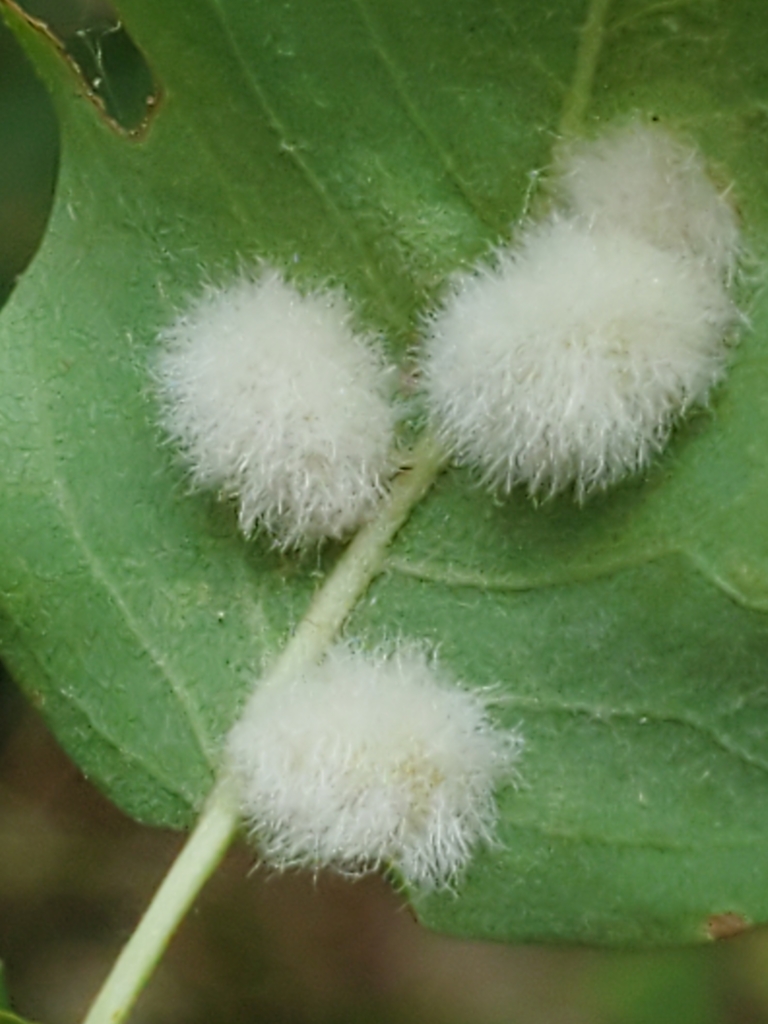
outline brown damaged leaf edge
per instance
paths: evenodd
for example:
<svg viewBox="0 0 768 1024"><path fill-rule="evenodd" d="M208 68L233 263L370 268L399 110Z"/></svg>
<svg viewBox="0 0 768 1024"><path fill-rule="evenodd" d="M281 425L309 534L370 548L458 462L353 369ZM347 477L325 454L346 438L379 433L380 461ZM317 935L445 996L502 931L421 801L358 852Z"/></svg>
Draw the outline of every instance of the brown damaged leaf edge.
<svg viewBox="0 0 768 1024"><path fill-rule="evenodd" d="M750 929L751 925L743 916L735 912L727 912L710 916L706 923L706 933L709 938L716 941L735 937Z"/></svg>
<svg viewBox="0 0 768 1024"><path fill-rule="evenodd" d="M55 33L47 22L26 12L16 0L0 0L0 5L12 10L16 16L45 38L57 51L64 62L73 72L81 85L83 94L93 105L101 118L116 134L133 141L141 141L147 133L163 99L162 91L154 74L150 71L154 91L145 97L146 114L141 122L133 128L126 128L108 113L104 101L91 87L79 64L67 50L63 42ZM141 50L143 59L146 63L146 58Z"/></svg>

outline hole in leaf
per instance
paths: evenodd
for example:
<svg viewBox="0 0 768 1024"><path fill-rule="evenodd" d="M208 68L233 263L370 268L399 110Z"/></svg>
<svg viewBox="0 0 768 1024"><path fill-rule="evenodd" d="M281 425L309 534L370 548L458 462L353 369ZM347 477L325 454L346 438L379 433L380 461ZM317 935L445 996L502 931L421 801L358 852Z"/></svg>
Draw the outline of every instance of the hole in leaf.
<svg viewBox="0 0 768 1024"><path fill-rule="evenodd" d="M82 77L90 94L117 128L127 134L136 134L145 129L159 98L159 90L148 64L111 5L103 0L17 0L18 7L26 14L43 24L61 44L62 48Z"/></svg>
<svg viewBox="0 0 768 1024"><path fill-rule="evenodd" d="M58 164L59 146L58 126L52 104L47 93L9 29L0 21L0 306L6 300L18 276L28 264L41 241L51 208Z"/></svg>
<svg viewBox="0 0 768 1024"><path fill-rule="evenodd" d="M736 936L747 930L750 926L743 916L734 912L728 912L710 916L707 921L707 935L714 940L720 940Z"/></svg>

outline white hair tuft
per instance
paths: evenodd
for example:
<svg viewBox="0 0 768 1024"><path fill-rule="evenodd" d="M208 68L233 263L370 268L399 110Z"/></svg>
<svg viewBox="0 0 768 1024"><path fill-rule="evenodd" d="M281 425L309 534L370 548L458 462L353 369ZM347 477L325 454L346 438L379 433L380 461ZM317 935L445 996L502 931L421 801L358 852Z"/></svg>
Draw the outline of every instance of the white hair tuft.
<svg viewBox="0 0 768 1024"><path fill-rule="evenodd" d="M715 275L730 280L734 273L740 249L740 235L737 217L726 191L718 189L707 173L702 155L695 149L679 141L660 127L636 122L610 131L597 139L574 144L564 162L559 183L561 195L570 211L597 226L624 229L660 248L705 262Z"/></svg>
<svg viewBox="0 0 768 1024"><path fill-rule="evenodd" d="M392 458L395 415L389 399L391 372L371 339L354 333L348 304L340 291L301 293L273 269L263 268L256 280L244 276L223 289L210 288L160 336L163 349L157 368L164 426L185 457L195 485L215 488L238 501L240 528L248 535L258 523L267 529L282 547L294 547L327 537L338 538L359 526L373 511L394 468Z"/></svg>
<svg viewBox="0 0 768 1024"><path fill-rule="evenodd" d="M257 689L228 739L228 759L240 789L243 811L264 861L280 869L294 866L331 867L353 875L388 865L397 869L408 883L426 885L450 883L466 864L477 841L491 841L496 818L493 784L516 779L514 765L523 744L517 732L494 729L483 697L445 681L422 651L409 647L388 655L358 653L338 644L323 661L294 680Z"/></svg>
<svg viewBox="0 0 768 1024"><path fill-rule="evenodd" d="M659 130L633 127L574 149L563 171L562 186L569 207L524 230L515 245L498 251L495 263L456 278L442 307L427 321L422 373L430 413L444 442L458 460L479 468L487 484L507 490L520 483L533 495L550 495L572 485L578 499L646 466L666 442L676 421L694 405L704 405L724 373L729 355L729 335L740 316L727 291L739 249L734 212L704 174L701 158Z"/></svg>

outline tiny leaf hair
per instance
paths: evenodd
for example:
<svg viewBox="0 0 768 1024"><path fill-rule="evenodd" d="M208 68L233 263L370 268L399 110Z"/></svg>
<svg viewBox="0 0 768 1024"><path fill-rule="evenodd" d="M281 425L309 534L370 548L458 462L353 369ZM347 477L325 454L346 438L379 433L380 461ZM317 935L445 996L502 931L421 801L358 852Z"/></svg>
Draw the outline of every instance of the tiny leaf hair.
<svg viewBox="0 0 768 1024"><path fill-rule="evenodd" d="M393 469L392 452L395 416L390 400L391 372L373 340L352 330L350 306L340 291L301 293L274 269L264 266L256 277L243 276L225 288L209 288L160 335L162 349L156 372L162 407L162 423L189 466L195 486L215 489L238 502L240 527L246 535L261 525L286 549L329 537L340 539L372 515Z"/></svg>

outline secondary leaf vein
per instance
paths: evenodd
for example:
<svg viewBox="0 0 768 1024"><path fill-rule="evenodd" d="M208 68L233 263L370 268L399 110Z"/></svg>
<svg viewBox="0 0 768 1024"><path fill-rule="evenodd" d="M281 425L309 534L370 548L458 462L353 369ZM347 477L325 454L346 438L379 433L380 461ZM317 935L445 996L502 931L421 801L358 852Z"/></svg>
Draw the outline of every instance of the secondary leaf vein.
<svg viewBox="0 0 768 1024"><path fill-rule="evenodd" d="M182 678L177 679L171 670L166 658L150 641L143 631L120 591L108 574L105 567L87 542L81 530L67 485L56 460L56 449L47 410L42 404L39 389L33 389L32 398L36 407L36 417L40 432L50 464L49 475L53 488L55 501L69 529L71 538L81 553L94 581L102 586L119 612L126 626L135 638L141 648L158 669L160 675L185 713L200 751L214 770L216 765L213 747L198 711L193 703ZM30 372L30 380L42 379L42 374ZM29 350L31 360L33 351L31 346Z"/></svg>
<svg viewBox="0 0 768 1024"><path fill-rule="evenodd" d="M429 125L412 99L410 91L405 86L404 77L384 43L381 31L375 23L368 6L364 0L352 0L371 38L373 50L391 83L395 94L402 108L411 122L428 145L464 202L479 220L489 229L496 230L494 219L485 212L457 167L455 160Z"/></svg>
<svg viewBox="0 0 768 1024"><path fill-rule="evenodd" d="M650 547L643 551L633 551L631 555L603 562L598 561L580 566L567 565L545 572L490 574L478 570L461 568L392 555L387 559L385 570L405 576L449 587L475 589L484 591L519 592L573 585L592 581L624 571L639 568L675 553L675 549L660 542L658 547Z"/></svg>
<svg viewBox="0 0 768 1024"><path fill-rule="evenodd" d="M670 836L649 837L603 836L580 829L559 827L529 819L517 819L509 812L505 816L505 824L517 830L533 833L544 837L548 840L571 844L613 848L617 847L638 850L657 850L663 852L673 852L701 854L702 846L699 840L689 843L676 841ZM714 840L707 834L707 849L730 850L742 849L746 843ZM749 845L756 844L763 846L765 840L764 835L757 834L749 840Z"/></svg>
<svg viewBox="0 0 768 1024"><path fill-rule="evenodd" d="M182 678L177 678L171 669L165 656L148 638L118 588L108 574L103 564L82 535L76 516L71 507L68 492L60 476L56 473L54 479L59 507L70 528L71 535L85 559L93 577L104 588L119 611L124 622L142 649L157 667L184 711L199 747L212 769L216 767L215 752L197 708L193 702Z"/></svg>
<svg viewBox="0 0 768 1024"><path fill-rule="evenodd" d="M177 798L189 807L195 806L193 796L180 788L176 779L166 778L162 772L154 765L149 766L140 758L111 734L101 723L97 722L91 709L69 688L56 685L56 695L65 702L73 706L96 735L120 755L121 760L137 765L142 771L153 778L171 795ZM25 647L25 652L38 666L41 675L48 676L49 674L35 647ZM24 623L19 620L10 605L3 608L4 616L20 630L24 628Z"/></svg>
<svg viewBox="0 0 768 1024"><path fill-rule="evenodd" d="M768 759L759 757L721 735L717 730L697 717L679 712L660 712L656 710L639 708L615 708L568 701L560 702L545 698L509 695L498 698L498 703L507 707L524 709L534 713L558 714L587 717L592 722L606 725L615 721L627 721L637 724L671 725L688 729L698 734L721 749L724 753L748 766L768 775Z"/></svg>
<svg viewBox="0 0 768 1024"><path fill-rule="evenodd" d="M288 129L268 99L265 91L257 77L250 62L246 60L225 16L220 0L211 0L214 9L250 92L266 116L268 125L275 134L288 158L295 164L311 188L319 198L332 218L339 226L360 257L369 279L378 292L380 300L394 323L402 323L403 319L397 303L391 296L376 259L372 259L368 247L363 241L349 218L345 216L330 192L297 147L290 144Z"/></svg>

